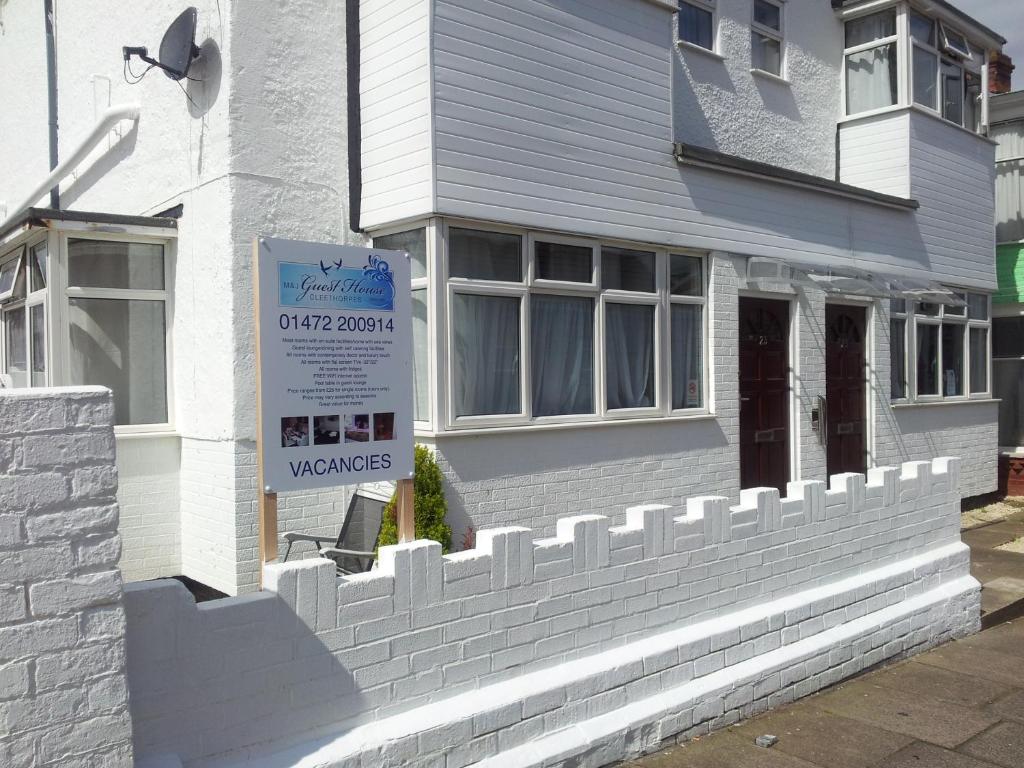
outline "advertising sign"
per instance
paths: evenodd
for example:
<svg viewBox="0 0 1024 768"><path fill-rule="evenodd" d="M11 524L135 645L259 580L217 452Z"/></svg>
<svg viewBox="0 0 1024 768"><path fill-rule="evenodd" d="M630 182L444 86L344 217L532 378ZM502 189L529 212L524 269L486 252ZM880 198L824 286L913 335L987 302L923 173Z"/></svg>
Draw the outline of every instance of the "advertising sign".
<svg viewBox="0 0 1024 768"><path fill-rule="evenodd" d="M308 489L411 477L413 470L413 415L410 270L408 257L401 252L266 238L258 238L258 367L263 483L267 492Z"/></svg>

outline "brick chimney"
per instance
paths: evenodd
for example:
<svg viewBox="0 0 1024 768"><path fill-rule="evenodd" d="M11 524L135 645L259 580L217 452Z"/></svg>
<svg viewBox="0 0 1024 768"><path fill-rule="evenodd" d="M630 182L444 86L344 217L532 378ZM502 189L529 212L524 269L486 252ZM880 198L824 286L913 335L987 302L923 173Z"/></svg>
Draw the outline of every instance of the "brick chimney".
<svg viewBox="0 0 1024 768"><path fill-rule="evenodd" d="M990 55L989 66L989 90L993 95L1011 92L1011 77L1015 67L1010 57L1006 54L993 51Z"/></svg>

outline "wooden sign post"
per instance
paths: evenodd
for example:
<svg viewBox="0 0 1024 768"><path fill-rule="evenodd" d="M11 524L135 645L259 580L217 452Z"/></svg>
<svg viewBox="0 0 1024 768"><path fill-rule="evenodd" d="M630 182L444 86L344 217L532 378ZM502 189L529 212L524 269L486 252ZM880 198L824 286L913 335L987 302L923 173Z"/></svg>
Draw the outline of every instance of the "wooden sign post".
<svg viewBox="0 0 1024 768"><path fill-rule="evenodd" d="M262 590L263 565L276 559L278 555L277 516L277 493L268 491L264 481L264 446L261 368L260 317L260 298L259 241L254 237L253 244L254 304L255 320L255 357L256 393L257 457L258 509L258 544L259 548L258 587Z"/></svg>
<svg viewBox="0 0 1024 768"><path fill-rule="evenodd" d="M402 479L396 483L398 537L400 544L416 540L414 510L414 479Z"/></svg>

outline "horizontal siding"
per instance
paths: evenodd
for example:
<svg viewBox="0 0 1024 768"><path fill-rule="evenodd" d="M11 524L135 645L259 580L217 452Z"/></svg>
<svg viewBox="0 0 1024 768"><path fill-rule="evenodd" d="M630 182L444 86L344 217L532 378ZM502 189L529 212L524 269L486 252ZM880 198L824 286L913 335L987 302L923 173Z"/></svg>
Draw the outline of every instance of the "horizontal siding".
<svg viewBox="0 0 1024 768"><path fill-rule="evenodd" d="M882 193L903 197L910 197L909 160L909 118L905 111L844 124L839 129L840 152L839 159L840 181L849 184Z"/></svg>
<svg viewBox="0 0 1024 768"><path fill-rule="evenodd" d="M918 215L922 238L935 271L944 274L954 270L995 289L995 229L994 208L995 148L990 142L925 114L910 112L910 130L911 194L922 203Z"/></svg>
<svg viewBox="0 0 1024 768"><path fill-rule="evenodd" d="M360 225L369 228L388 222L429 213L433 207L433 153L430 116L429 0L363 0L360 4L360 84L362 144L361 149L362 192Z"/></svg>

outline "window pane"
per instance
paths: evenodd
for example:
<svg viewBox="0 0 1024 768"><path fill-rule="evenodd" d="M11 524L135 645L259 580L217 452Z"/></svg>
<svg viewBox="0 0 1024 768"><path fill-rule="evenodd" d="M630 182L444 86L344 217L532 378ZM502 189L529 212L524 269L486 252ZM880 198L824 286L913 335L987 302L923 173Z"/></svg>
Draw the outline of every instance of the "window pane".
<svg viewBox="0 0 1024 768"><path fill-rule="evenodd" d="M118 242L114 241L70 239L68 243L68 285L78 287L93 287L123 289L151 289L162 290L164 286L164 269L163 246L156 244Z"/></svg>
<svg viewBox="0 0 1024 768"><path fill-rule="evenodd" d="M915 102L933 109L937 109L937 89L938 59L936 55L914 46L913 53L913 93Z"/></svg>
<svg viewBox="0 0 1024 768"><path fill-rule="evenodd" d="M962 292L954 292L954 296L964 304L958 306L954 305L945 305L943 312L944 316L951 316L962 317L966 316L967 310L966 301L966 295Z"/></svg>
<svg viewBox="0 0 1024 768"><path fill-rule="evenodd" d="M988 320L988 305L989 299L988 295L971 293L966 296L968 306L967 308L969 318L977 320Z"/></svg>
<svg viewBox="0 0 1024 768"><path fill-rule="evenodd" d="M905 299L890 299L890 312L904 314L907 310L907 303Z"/></svg>
<svg viewBox="0 0 1024 768"><path fill-rule="evenodd" d="M779 75L781 74L781 43L776 40L756 31L752 31L752 66L757 69Z"/></svg>
<svg viewBox="0 0 1024 768"><path fill-rule="evenodd" d="M974 132L980 130L980 115L981 105L980 101L981 91L981 80L980 75L966 71L964 71L964 116L963 125Z"/></svg>
<svg viewBox="0 0 1024 768"><path fill-rule="evenodd" d="M848 55L846 59L847 113L851 114L894 105L897 97L896 48L895 44L889 44Z"/></svg>
<svg viewBox="0 0 1024 768"><path fill-rule="evenodd" d="M466 294L454 294L452 310L454 348L453 352L454 372L453 392L455 416L521 413L520 384L520 299L516 297L481 296Z"/></svg>
<svg viewBox="0 0 1024 768"><path fill-rule="evenodd" d="M12 260L5 262L0 268L0 294L5 294L12 291L16 274L21 260L17 257Z"/></svg>
<svg viewBox="0 0 1024 768"><path fill-rule="evenodd" d="M535 245L536 267L536 275L537 279L590 283L592 279L592 251L590 247L538 241Z"/></svg>
<svg viewBox="0 0 1024 768"><path fill-rule="evenodd" d="M939 329L938 325L917 325L917 395L934 395L939 394L938 383L938 349Z"/></svg>
<svg viewBox="0 0 1024 768"><path fill-rule="evenodd" d="M970 379L971 393L985 393L988 389L988 330L983 328L971 328L970 333Z"/></svg>
<svg viewBox="0 0 1024 768"><path fill-rule="evenodd" d="M845 27L845 44L847 48L870 42L874 40L896 35L896 14L894 8L846 22Z"/></svg>
<svg viewBox="0 0 1024 768"><path fill-rule="evenodd" d="M679 5L679 31L680 39L711 50L713 46L713 17L711 11L684 2Z"/></svg>
<svg viewBox="0 0 1024 768"><path fill-rule="evenodd" d="M165 329L165 304L161 301L71 298L69 302L70 362L71 383L78 385L101 385L112 389L116 424L151 424L167 422Z"/></svg>
<svg viewBox="0 0 1024 768"><path fill-rule="evenodd" d="M31 355L32 359L31 374L31 386L46 386L46 357L45 334L45 315L44 304L35 304L30 308L29 313L31 336Z"/></svg>
<svg viewBox="0 0 1024 768"><path fill-rule="evenodd" d="M702 388L703 374L703 354L702 307L695 305L687 305L673 304L671 308L672 390L672 409L699 408L703 406Z"/></svg>
<svg viewBox="0 0 1024 768"><path fill-rule="evenodd" d="M46 263L47 247L45 241L33 247L29 258L31 275L30 284L30 291L43 290L46 286Z"/></svg>
<svg viewBox="0 0 1024 768"><path fill-rule="evenodd" d="M430 417L429 410L428 320L427 309L427 289L418 289L411 292L412 302L412 320L414 404L414 420L428 421Z"/></svg>
<svg viewBox="0 0 1024 768"><path fill-rule="evenodd" d="M605 324L606 384L608 409L651 407L655 406L654 345L654 324L655 310L654 306L607 303L606 307Z"/></svg>
<svg viewBox="0 0 1024 768"><path fill-rule="evenodd" d="M935 303L929 303L921 302L916 305L916 314L927 316L938 316L940 305Z"/></svg>
<svg viewBox="0 0 1024 768"><path fill-rule="evenodd" d="M6 373L10 375L13 387L27 387L29 384L27 368L27 349L25 321L25 307L20 307L17 309L5 312L4 316L6 331Z"/></svg>
<svg viewBox="0 0 1024 768"><path fill-rule="evenodd" d="M993 358L1024 358L1024 317L1019 317L993 318Z"/></svg>
<svg viewBox="0 0 1024 768"><path fill-rule="evenodd" d="M426 247L426 228L421 228L413 230L381 236L374 236L372 247L387 250L406 251L410 254L411 272L412 279L423 278L427 276Z"/></svg>
<svg viewBox="0 0 1024 768"><path fill-rule="evenodd" d="M684 255L672 254L670 258L670 291L672 295L695 296L703 296L702 259L698 257Z"/></svg>
<svg viewBox="0 0 1024 768"><path fill-rule="evenodd" d="M533 416L544 416L594 413L594 318L593 299L536 294L530 297L532 404Z"/></svg>
<svg viewBox="0 0 1024 768"><path fill-rule="evenodd" d="M906 358L906 321L902 319L891 319L890 324L891 387L891 399L904 399L907 395Z"/></svg>
<svg viewBox="0 0 1024 768"><path fill-rule="evenodd" d="M1020 397L1020 392L1024 391L1024 360L1006 360L993 364L993 397L1001 400L999 407L999 445L1013 447L1024 446L1024 398Z"/></svg>
<svg viewBox="0 0 1024 768"><path fill-rule="evenodd" d="M911 35L918 41L934 47L935 45L935 25L933 20L920 14L910 11L910 23Z"/></svg>
<svg viewBox="0 0 1024 768"><path fill-rule="evenodd" d="M963 117L963 83L961 70L958 66L943 60L941 67L942 73L943 117L961 125Z"/></svg>
<svg viewBox="0 0 1024 768"><path fill-rule="evenodd" d="M764 0L755 0L754 5L754 22L775 30L781 30L781 9L777 6Z"/></svg>
<svg viewBox="0 0 1024 768"><path fill-rule="evenodd" d="M957 324L943 324L942 329L943 381L943 396L961 396L965 393L963 380L964 362L964 340L965 326Z"/></svg>
<svg viewBox="0 0 1024 768"><path fill-rule="evenodd" d="M472 279L522 282L521 251L521 239L519 235L452 228L449 231L449 267L451 276Z"/></svg>
<svg viewBox="0 0 1024 768"><path fill-rule="evenodd" d="M652 293L655 289L655 253L612 247L602 247L602 264L601 287L607 289Z"/></svg>

